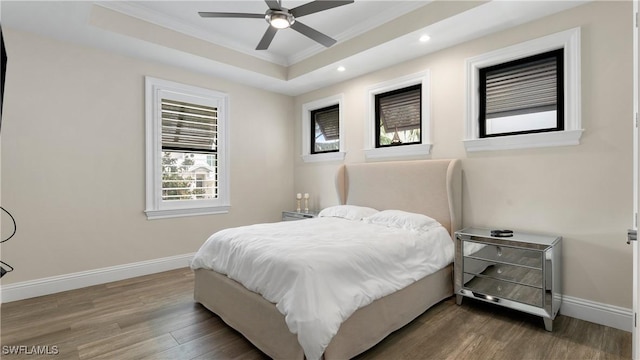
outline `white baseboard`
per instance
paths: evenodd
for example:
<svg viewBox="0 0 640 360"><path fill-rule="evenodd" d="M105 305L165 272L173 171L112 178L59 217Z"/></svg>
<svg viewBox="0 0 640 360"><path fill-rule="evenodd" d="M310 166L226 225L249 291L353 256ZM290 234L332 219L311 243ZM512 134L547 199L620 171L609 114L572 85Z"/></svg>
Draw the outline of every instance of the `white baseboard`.
<svg viewBox="0 0 640 360"><path fill-rule="evenodd" d="M560 310L560 314L571 317L603 325L631 332L633 323L633 310L631 309L600 303L574 297L563 295L562 304Z"/></svg>
<svg viewBox="0 0 640 360"><path fill-rule="evenodd" d="M41 296L136 277L186 267L193 257L194 253L104 268L16 283L0 286L0 302L3 303ZM633 321L633 310L564 295L561 307L560 314L579 319L631 332Z"/></svg>
<svg viewBox="0 0 640 360"><path fill-rule="evenodd" d="M191 260L195 253L187 254L116 266L39 279L0 286L0 302L3 303L41 296L116 281L181 268L188 267Z"/></svg>

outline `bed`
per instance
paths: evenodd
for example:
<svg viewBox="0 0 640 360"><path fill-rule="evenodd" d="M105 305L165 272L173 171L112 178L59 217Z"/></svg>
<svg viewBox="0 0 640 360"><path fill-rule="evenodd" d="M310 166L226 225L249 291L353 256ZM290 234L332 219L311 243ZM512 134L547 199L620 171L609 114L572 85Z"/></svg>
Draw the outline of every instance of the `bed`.
<svg viewBox="0 0 640 360"><path fill-rule="evenodd" d="M379 210L397 210L426 215L436 220L446 229L449 241L454 232L460 228L461 216L461 166L459 160L417 160L413 161L382 162L344 165L337 172L336 183L340 204L373 208ZM305 359L305 353L297 335L291 332L284 316L273 303L227 276L210 269L194 267L195 277L194 299L218 315L224 321L239 332L266 354L275 359ZM391 333L410 322L430 307L453 294L452 263L394 292L379 298L356 310L342 322L321 355L325 359L343 359L350 358L372 347Z"/></svg>

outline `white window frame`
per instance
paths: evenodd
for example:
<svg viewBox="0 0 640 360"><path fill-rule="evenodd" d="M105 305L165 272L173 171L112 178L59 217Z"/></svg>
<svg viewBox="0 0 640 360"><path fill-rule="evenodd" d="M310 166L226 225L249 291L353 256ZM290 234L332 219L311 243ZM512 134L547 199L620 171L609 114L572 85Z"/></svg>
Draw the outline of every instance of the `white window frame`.
<svg viewBox="0 0 640 360"><path fill-rule="evenodd" d="M468 152L559 146L578 145L583 131L581 121L581 87L580 28L578 27L511 46L477 56L466 60L466 87L467 91L464 146ZM479 136L479 69L562 48L564 51L564 130L559 131L481 138Z"/></svg>
<svg viewBox="0 0 640 360"><path fill-rule="evenodd" d="M229 180L229 155L228 151L229 127L229 97L225 93L146 76L145 81L145 121L146 143L146 208L145 212L149 220L154 219L213 214L227 213L230 207ZM216 107L218 111L217 165L218 177L218 199L203 199L162 201L162 146L161 141L162 131L161 108L160 102L163 97L181 101L194 103Z"/></svg>
<svg viewBox="0 0 640 360"><path fill-rule="evenodd" d="M432 148L430 130L431 126L430 119L430 72L428 69L424 71L377 84L367 89L368 106L367 117L365 125L365 132L364 153L366 159L401 158L429 155ZM375 129L375 99L376 95L404 88L421 84L421 131L421 143L408 145L382 147L376 148Z"/></svg>
<svg viewBox="0 0 640 360"><path fill-rule="evenodd" d="M335 95L303 104L302 109L302 151L301 156L304 162L344 161L345 155L344 133L343 110L343 106L344 94ZM338 152L331 152L311 154L311 141L310 137L311 129L311 112L320 109L336 105L338 105L339 115L339 148Z"/></svg>

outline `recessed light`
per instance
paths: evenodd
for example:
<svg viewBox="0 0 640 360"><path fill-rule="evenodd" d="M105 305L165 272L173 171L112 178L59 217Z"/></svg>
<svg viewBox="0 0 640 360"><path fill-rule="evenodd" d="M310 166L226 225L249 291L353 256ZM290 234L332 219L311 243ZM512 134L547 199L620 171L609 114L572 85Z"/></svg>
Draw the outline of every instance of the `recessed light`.
<svg viewBox="0 0 640 360"><path fill-rule="evenodd" d="M430 40L430 36L428 35L422 35L419 39L420 42L426 42Z"/></svg>
<svg viewBox="0 0 640 360"><path fill-rule="evenodd" d="M336 69L338 70L336 71L343 72L347 69L343 66L340 66Z"/></svg>

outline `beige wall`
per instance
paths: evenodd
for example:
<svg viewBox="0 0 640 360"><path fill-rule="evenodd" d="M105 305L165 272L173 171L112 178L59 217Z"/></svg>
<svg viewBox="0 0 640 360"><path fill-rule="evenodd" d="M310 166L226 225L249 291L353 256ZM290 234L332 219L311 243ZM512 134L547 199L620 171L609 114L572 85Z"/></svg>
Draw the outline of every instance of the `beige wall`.
<svg viewBox="0 0 640 360"><path fill-rule="evenodd" d="M2 258L17 270L1 279L6 284L195 252L205 239L214 231L236 225L279 220L282 210L291 206L289 196L293 191L292 123L294 119L292 98L179 69L47 39L3 27L9 58L2 128L2 206L10 210L17 220L18 232L12 240L2 245ZM229 214L148 221L143 211L145 206L144 117L144 75L227 92L230 96L231 210ZM5 220L2 231L3 238L9 235L11 225Z"/></svg>
<svg viewBox="0 0 640 360"><path fill-rule="evenodd" d="M1 281L5 284L194 252L210 233L225 227L280 219L280 210L294 206L292 195L297 192L311 192L311 207L320 208L337 203L333 177L339 163L303 163L300 158L301 109L303 103L344 92L346 163L365 162L363 152L366 94L368 86L429 68L431 78L432 158L463 158L464 177L463 220L465 225L501 227L563 235L565 295L631 308L631 250L625 243L625 231L631 224L631 178L632 144L630 115L632 107L631 2L596 2L330 87L292 98L179 69L51 40L3 27L10 54L2 124L1 167L2 205L13 213L18 223L18 235L2 246L2 258L17 269ZM579 146L466 154L462 143L465 102L464 60L468 57L577 26L582 27L582 121L585 132ZM230 214L148 221L144 214L144 75L225 91L231 98L231 210ZM11 229L5 220L2 230L3 239Z"/></svg>
<svg viewBox="0 0 640 360"><path fill-rule="evenodd" d="M366 91L371 85L428 69L431 77L432 158L463 158L463 225L515 229L560 235L564 237L564 294L583 299L630 308L632 299L631 286L632 259L630 247L625 244L626 229L631 226L632 212L632 41L631 2L598 2L586 5L506 31L479 39L337 85L296 97L296 133L300 134L301 108L304 103L344 92L346 163L363 162L364 127L366 112ZM465 110L465 59L493 50L578 26L582 27L582 123L585 130L580 146L473 153L466 153L462 141ZM295 166L295 192L311 192L314 207L320 208L338 203L333 184L335 171L339 163L305 163L297 156ZM300 141L298 136L294 151L300 155Z"/></svg>

